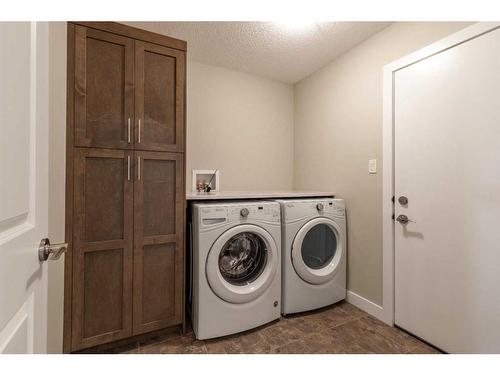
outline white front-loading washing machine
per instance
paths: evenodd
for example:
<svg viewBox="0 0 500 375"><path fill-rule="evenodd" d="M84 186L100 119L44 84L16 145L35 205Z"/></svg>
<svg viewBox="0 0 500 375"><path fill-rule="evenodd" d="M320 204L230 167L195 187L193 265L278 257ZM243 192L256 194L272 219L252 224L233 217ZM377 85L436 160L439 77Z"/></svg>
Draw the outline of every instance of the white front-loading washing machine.
<svg viewBox="0 0 500 375"><path fill-rule="evenodd" d="M279 200L282 216L282 311L283 315L311 310L326 306L345 299L346 295L346 229L345 204L342 199L327 198L323 199Z"/></svg>
<svg viewBox="0 0 500 375"><path fill-rule="evenodd" d="M280 318L281 298L281 220L279 203L273 202L249 202L238 202L198 203L193 205L192 215L193 235L193 275L192 320L194 333L198 339L207 339L232 334L250 329Z"/></svg>

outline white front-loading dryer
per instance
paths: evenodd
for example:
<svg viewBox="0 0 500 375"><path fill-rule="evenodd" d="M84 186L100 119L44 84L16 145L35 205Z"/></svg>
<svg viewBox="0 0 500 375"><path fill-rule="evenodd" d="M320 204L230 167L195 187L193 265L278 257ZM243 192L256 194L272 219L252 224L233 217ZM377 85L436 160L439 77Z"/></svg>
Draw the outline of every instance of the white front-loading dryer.
<svg viewBox="0 0 500 375"><path fill-rule="evenodd" d="M280 317L281 302L281 228L280 205L275 202L220 202L193 204L193 284L192 317L193 329L198 339L207 339L231 334L247 330L267 323Z"/></svg>
<svg viewBox="0 0 500 375"><path fill-rule="evenodd" d="M326 306L345 299L346 295L346 230L345 205L342 199L325 198L319 199L279 200L282 216L282 311L283 315L311 310Z"/></svg>

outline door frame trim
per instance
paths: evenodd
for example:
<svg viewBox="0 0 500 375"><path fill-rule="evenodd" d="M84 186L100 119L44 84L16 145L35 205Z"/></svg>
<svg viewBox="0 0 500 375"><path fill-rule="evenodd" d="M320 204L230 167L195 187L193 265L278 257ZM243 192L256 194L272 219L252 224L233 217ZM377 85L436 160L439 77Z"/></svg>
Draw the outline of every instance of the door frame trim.
<svg viewBox="0 0 500 375"><path fill-rule="evenodd" d="M394 192L394 93L394 75L399 70L489 32L500 27L500 22L478 22L446 37L430 45L390 63L383 67L383 147L382 206L382 237L383 259L383 291L382 310L379 318L387 324L394 325L395 308L394 293L395 285L394 274L395 270L394 257L395 246L394 242L394 221L392 217L394 210L392 199Z"/></svg>

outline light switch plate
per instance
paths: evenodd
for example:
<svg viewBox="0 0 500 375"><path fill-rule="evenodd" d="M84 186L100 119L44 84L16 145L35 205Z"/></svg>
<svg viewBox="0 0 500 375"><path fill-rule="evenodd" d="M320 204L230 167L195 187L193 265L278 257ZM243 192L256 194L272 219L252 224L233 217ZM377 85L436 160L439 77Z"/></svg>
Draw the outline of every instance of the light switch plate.
<svg viewBox="0 0 500 375"><path fill-rule="evenodd" d="M376 174L377 172L377 160L375 159L370 159L368 165L368 169L370 174Z"/></svg>

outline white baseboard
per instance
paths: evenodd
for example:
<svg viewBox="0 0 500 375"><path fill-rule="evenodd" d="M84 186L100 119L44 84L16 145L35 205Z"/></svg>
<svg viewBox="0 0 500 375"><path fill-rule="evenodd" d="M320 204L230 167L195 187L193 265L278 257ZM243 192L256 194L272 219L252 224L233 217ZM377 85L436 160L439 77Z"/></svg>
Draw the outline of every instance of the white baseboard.
<svg viewBox="0 0 500 375"><path fill-rule="evenodd" d="M348 302L369 314L382 321L388 324L393 324L386 322L387 318L382 306L378 305L371 301L347 289L347 294L346 298L347 302Z"/></svg>

